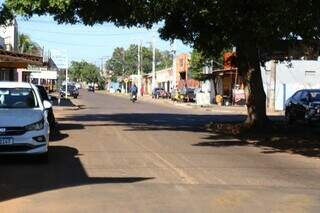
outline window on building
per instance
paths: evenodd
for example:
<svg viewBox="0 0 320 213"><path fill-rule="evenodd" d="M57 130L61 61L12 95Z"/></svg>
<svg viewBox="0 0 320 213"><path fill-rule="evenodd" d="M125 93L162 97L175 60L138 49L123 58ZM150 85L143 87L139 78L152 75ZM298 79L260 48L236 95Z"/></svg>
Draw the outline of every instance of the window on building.
<svg viewBox="0 0 320 213"><path fill-rule="evenodd" d="M186 80L186 72L181 72L180 75L180 79L182 80Z"/></svg>
<svg viewBox="0 0 320 213"><path fill-rule="evenodd" d="M305 75L306 77L311 76L315 76L316 75L316 71L305 71Z"/></svg>
<svg viewBox="0 0 320 213"><path fill-rule="evenodd" d="M8 70L1 70L0 68L0 81L7 81L11 80L10 77L10 71Z"/></svg>

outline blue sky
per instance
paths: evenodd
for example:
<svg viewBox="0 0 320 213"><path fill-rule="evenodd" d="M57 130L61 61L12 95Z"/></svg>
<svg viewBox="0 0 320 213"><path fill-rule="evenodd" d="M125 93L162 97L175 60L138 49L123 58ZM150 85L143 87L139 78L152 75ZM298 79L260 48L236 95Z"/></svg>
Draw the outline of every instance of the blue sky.
<svg viewBox="0 0 320 213"><path fill-rule="evenodd" d="M142 41L144 46L150 46L150 42L152 41L152 32L155 32L156 38L156 47L162 50L171 50L170 42L161 40L157 31L160 25L155 26L152 30L149 30L141 28L118 28L113 25L114 24L108 23L101 25L96 25L92 27L86 26L80 24L74 25L58 25L51 17L45 16L39 17L37 16L27 20L17 17L19 32L27 34L35 41L47 50L52 49L59 49L67 52L69 56L70 60L86 60L90 62L98 64L101 63L101 58L105 58L112 55L113 49L117 47L127 47L131 44L135 43L136 44ZM177 53L186 52L190 52L191 48L182 44L182 42L176 41Z"/></svg>

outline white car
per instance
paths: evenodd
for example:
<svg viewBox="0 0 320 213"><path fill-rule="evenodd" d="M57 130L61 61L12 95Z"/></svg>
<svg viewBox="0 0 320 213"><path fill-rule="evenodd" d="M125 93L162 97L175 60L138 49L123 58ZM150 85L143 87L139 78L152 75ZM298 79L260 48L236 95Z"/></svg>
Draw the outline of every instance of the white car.
<svg viewBox="0 0 320 213"><path fill-rule="evenodd" d="M47 109L53 106L47 101L42 102L37 87L34 85L29 83L7 82L0 82L0 154L23 154L39 156L41 160L48 160L49 126L47 118Z"/></svg>

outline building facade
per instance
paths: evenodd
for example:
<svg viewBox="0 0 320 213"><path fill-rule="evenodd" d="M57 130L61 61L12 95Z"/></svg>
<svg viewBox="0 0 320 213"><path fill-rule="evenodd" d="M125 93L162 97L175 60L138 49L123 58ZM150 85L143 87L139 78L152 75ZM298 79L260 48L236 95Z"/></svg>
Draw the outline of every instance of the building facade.
<svg viewBox="0 0 320 213"><path fill-rule="evenodd" d="M21 68L21 69L25 69L29 67L28 66L32 65L37 66L41 66L43 65L43 61L42 57L29 55L27 54L23 54L10 51L0 50L0 81L18 81L19 79L24 77L19 77L19 73L17 70Z"/></svg>
<svg viewBox="0 0 320 213"><path fill-rule="evenodd" d="M179 90L180 89L184 87L193 88L199 88L200 86L200 82L196 80L192 79L192 74L189 68L190 67L189 63L190 59L190 55L186 53L182 53L176 57L176 80L177 78L176 86Z"/></svg>
<svg viewBox="0 0 320 213"><path fill-rule="evenodd" d="M169 92L171 92L172 88L173 76L173 70L172 68L168 68L166 69L160 70L156 72L156 77L157 87L162 88L166 91Z"/></svg>
<svg viewBox="0 0 320 213"><path fill-rule="evenodd" d="M2 49L9 51L17 52L18 50L18 25L16 20L14 19L11 24L10 24L7 26L1 26L0 29L0 37L2 38L0 42L0 45L4 47Z"/></svg>

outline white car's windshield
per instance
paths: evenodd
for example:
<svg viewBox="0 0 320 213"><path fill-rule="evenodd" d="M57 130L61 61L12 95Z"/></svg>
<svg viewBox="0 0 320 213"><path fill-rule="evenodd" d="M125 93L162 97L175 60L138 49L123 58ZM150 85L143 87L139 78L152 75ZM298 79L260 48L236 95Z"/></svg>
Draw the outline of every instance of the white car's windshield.
<svg viewBox="0 0 320 213"><path fill-rule="evenodd" d="M34 91L30 88L0 88L0 109L3 108L33 108L38 107L37 99L36 98Z"/></svg>

